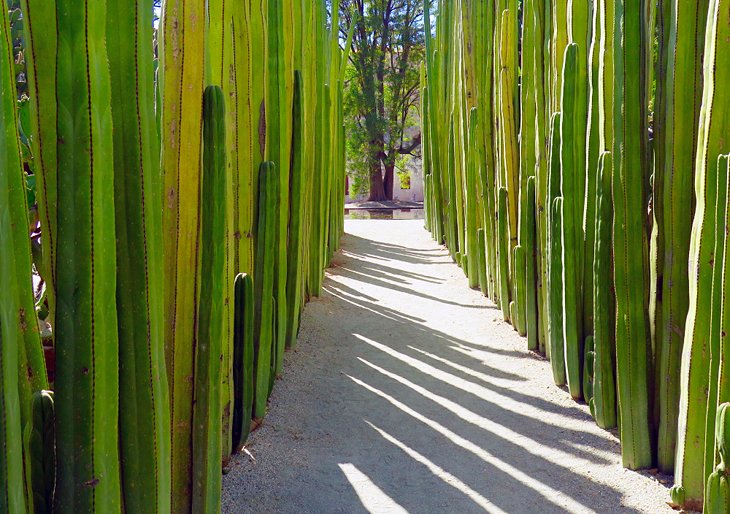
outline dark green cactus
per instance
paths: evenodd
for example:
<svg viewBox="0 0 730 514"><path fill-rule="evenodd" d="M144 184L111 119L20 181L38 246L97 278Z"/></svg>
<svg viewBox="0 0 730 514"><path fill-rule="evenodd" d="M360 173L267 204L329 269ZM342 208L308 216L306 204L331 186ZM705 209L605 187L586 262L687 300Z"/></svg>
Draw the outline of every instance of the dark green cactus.
<svg viewBox="0 0 730 514"><path fill-rule="evenodd" d="M603 152L599 162L599 175L597 180L596 195L595 248L593 254L593 312L594 341L593 412L597 424L603 428L614 428L617 422L616 404L615 367L614 310L615 300L613 294L612 249L612 213L611 190L612 159L610 152Z"/></svg>
<svg viewBox="0 0 730 514"><path fill-rule="evenodd" d="M114 124L114 148L117 278L117 301L119 344L119 369L120 441L123 502L126 510L138 512L170 512L170 405L164 351L164 330L162 228L162 190L159 155L160 149L155 117L153 51L139 52L153 38L152 12L146 6L130 0L108 0L109 16L119 21L108 27L107 36L112 89L111 107Z"/></svg>
<svg viewBox="0 0 730 514"><path fill-rule="evenodd" d="M32 512L39 514L51 514L53 510L53 497L55 486L55 473L56 459L54 415L54 400L53 391L35 391L32 401L31 417L25 427L26 463L26 477L32 497Z"/></svg>
<svg viewBox="0 0 730 514"><path fill-rule="evenodd" d="M582 199L585 193L580 187L585 178L578 178L585 164L579 162L577 148L585 144L575 142L580 136L575 127L575 118L582 115L577 104L579 100L580 78L579 48L577 44L571 43L566 47L563 72L561 131L561 174L563 205L563 296L564 340L567 381L571 396L575 399L582 398L583 335L582 330L582 277L580 266L583 243L582 222Z"/></svg>
<svg viewBox="0 0 730 514"><path fill-rule="evenodd" d="M246 274L239 274L235 280L235 311L234 334L233 374L234 382L234 402L231 453L235 454L242 449L250 430L253 412L254 386L254 287L252 277Z"/></svg>
<svg viewBox="0 0 730 514"><path fill-rule="evenodd" d="M116 251L113 124L111 106L112 93L106 45L107 5L106 1L85 1L58 3L57 8L58 38L57 68L58 138L64 143L57 146L58 169L64 171L58 175L57 304L55 333L56 355L57 484L54 510L59 513L95 512L103 506L104 512L120 512L122 507L118 426L119 356L116 304L109 300L116 297Z"/></svg>
<svg viewBox="0 0 730 514"><path fill-rule="evenodd" d="M514 247L514 264L515 300L516 320L513 320L516 329L519 334L523 336L527 335L526 324L526 257L525 249L521 244Z"/></svg>
<svg viewBox="0 0 730 514"><path fill-rule="evenodd" d="M535 176L528 177L527 184L526 200L524 204L527 211L523 219L526 225L524 230L525 238L524 246L525 250L525 328L528 340L528 349L532 351L538 351L540 326L538 320L538 305L539 299L537 285L538 278L537 267L536 201L535 190Z"/></svg>
<svg viewBox="0 0 730 514"><path fill-rule="evenodd" d="M301 308L301 291L303 283L303 252L304 228L303 224L304 194L304 174L305 170L304 153L305 142L304 137L303 82L301 72L297 70L295 74L293 99L291 161L290 223L289 221L287 280L288 316L286 325L286 347L295 347L297 337Z"/></svg>
<svg viewBox="0 0 730 514"><path fill-rule="evenodd" d="M278 186L278 173L274 163L266 162L261 165L259 176L259 188L258 215L256 229L256 273L254 281L256 306L255 325L255 385L254 418L264 418L270 385L270 366L274 340L272 330L274 315L272 308L272 301L275 282L274 267L277 233L277 216L279 199Z"/></svg>
<svg viewBox="0 0 730 514"><path fill-rule="evenodd" d="M504 187L499 189L498 203L499 207L497 224L498 228L497 240L498 244L498 259L500 292L499 297L500 304L503 312L503 316L506 321L511 320L509 304L510 305L509 263L509 238L508 217L507 204L508 200L507 191Z"/></svg>
<svg viewBox="0 0 730 514"><path fill-rule="evenodd" d="M220 354L225 335L224 328L227 316L224 306L228 284L220 278L225 276L227 252L226 239L226 220L227 202L225 113L223 92L219 86L208 86L204 92L203 105L203 187L201 201L201 275L197 319L197 336L195 352L195 375L192 442L193 448L193 463L192 498L193 512L218 512L220 508L221 473L220 468L222 422L221 409Z"/></svg>
<svg viewBox="0 0 730 514"><path fill-rule="evenodd" d="M718 406L715 425L714 445L718 460L707 481L705 503L703 511L707 514L725 514L730 511L730 481L728 465L730 464L730 403L725 402Z"/></svg>
<svg viewBox="0 0 730 514"><path fill-rule="evenodd" d="M564 385L566 381L566 375L564 355L562 294L562 240L561 236L563 219L562 198L557 196L553 201L550 218L551 222L549 255L550 267L549 284L550 290L548 311L550 316L549 325L549 331L551 351L550 355L553 378L556 385Z"/></svg>

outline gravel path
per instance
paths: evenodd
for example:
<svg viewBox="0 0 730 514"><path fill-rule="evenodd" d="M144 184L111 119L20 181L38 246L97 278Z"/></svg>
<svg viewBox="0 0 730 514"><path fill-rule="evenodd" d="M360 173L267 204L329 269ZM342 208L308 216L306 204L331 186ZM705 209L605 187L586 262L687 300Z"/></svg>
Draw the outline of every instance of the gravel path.
<svg viewBox="0 0 730 514"><path fill-rule="evenodd" d="M248 454L237 455L223 482L223 513L469 513L473 512L516 513L660 513L669 512L666 477L627 471L621 468L619 443L614 433L599 429L591 419L586 406L574 403L565 391L553 385L548 361L526 351L526 341L501 320L501 313L477 291L469 290L462 272L450 260L446 251L432 242L421 221L385 221L348 220L342 250L328 274L323 295L307 305L297 348L286 355L284 373L277 383L264 424L248 441Z"/></svg>

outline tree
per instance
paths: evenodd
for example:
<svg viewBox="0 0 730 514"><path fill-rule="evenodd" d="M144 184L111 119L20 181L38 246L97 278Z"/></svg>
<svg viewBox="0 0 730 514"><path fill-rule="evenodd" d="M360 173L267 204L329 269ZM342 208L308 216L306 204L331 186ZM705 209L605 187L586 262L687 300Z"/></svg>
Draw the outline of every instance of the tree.
<svg viewBox="0 0 730 514"><path fill-rule="evenodd" d="M420 148L421 136L408 137L409 128L417 125L416 115L419 99L419 68L424 52L423 17L423 0L341 0L342 27L347 28L354 22L355 26L346 93L345 109L347 114L350 155L354 156L349 165L365 174L369 183L369 199L377 201L393 198L394 171L399 156L413 154Z"/></svg>

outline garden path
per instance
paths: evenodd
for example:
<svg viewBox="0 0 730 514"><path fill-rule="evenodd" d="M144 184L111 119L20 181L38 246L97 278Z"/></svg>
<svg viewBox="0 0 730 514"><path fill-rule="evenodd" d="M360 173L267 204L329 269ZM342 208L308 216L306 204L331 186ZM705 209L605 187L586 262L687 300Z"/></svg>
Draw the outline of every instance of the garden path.
<svg viewBox="0 0 730 514"><path fill-rule="evenodd" d="M246 451L235 457L224 480L223 512L228 513L469 513L473 512L516 513L540 512L669 513L666 477L623 470L620 464L620 449L616 434L599 429L593 422L586 406L572 402L567 392L553 385L548 361L526 350L526 342L502 319L501 312L477 291L469 290L463 273L450 259L446 250L433 242L420 221L347 220L347 234L325 282L323 295L306 306L297 348L287 353L283 374L276 385L264 425L251 436Z"/></svg>

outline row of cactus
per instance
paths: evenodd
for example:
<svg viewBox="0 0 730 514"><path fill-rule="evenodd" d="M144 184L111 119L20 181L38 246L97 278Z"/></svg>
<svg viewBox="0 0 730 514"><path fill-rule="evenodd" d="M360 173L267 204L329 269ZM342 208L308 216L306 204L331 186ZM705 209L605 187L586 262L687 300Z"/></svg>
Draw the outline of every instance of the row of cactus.
<svg viewBox="0 0 730 514"><path fill-rule="evenodd" d="M527 336L528 348L549 357L555 384L566 385L573 399L587 402L598 426L620 430L624 466L632 469L654 467L676 475L671 501L684 508L702 508L706 490L714 510L724 492L724 458L715 439L717 406L730 400L725 366L730 300L728 270L727 160L722 156L730 151L730 94L718 86L730 80L730 0L615 0L565 1L517 0L441 0L434 28L426 10L426 52L421 83L427 228L438 242L445 243L470 280L495 302L518 332Z"/></svg>
<svg viewBox="0 0 730 514"><path fill-rule="evenodd" d="M4 146L0 167L0 280L4 293L0 301L0 442L0 512L219 512L222 475L230 456L242 450L250 431L262 421L287 348L295 344L305 300L320 293L324 271L338 247L343 228L345 146L342 94L347 51L340 48L336 2L257 0L233 3L220 0L167 0L156 28L152 4L127 0L21 0L4 9L0 25L0 121ZM22 128L30 143L31 156L22 152L16 72L19 53L11 25L21 31L28 90L21 92L30 115ZM55 382L49 384L39 326L52 326L56 369ZM36 183L37 223L26 193L29 172ZM40 231L40 253L31 251L31 233Z"/></svg>

